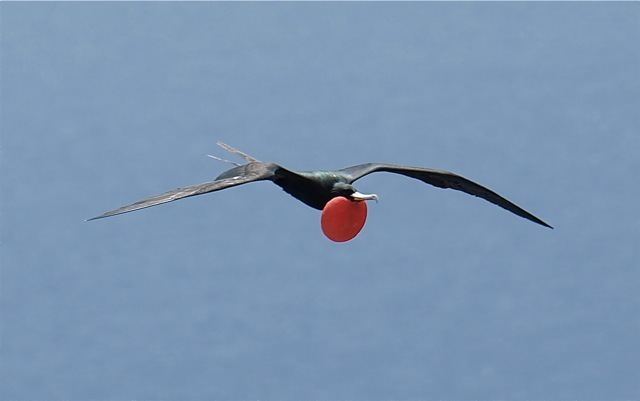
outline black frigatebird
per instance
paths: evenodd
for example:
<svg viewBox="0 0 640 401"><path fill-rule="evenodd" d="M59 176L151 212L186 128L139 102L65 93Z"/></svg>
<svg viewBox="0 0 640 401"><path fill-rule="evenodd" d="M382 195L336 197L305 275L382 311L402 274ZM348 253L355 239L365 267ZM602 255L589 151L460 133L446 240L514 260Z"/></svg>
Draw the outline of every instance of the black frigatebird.
<svg viewBox="0 0 640 401"><path fill-rule="evenodd" d="M329 201L336 197L344 197L354 201L377 200L377 194L364 194L357 191L352 184L359 179L374 172L386 172L398 174L416 179L436 187L457 190L482 198L519 216L546 227L553 228L545 222L489 189L459 175L444 170L379 163L367 163L332 171L293 171L274 163L264 163L239 150L220 142L219 146L244 158L246 164L240 164L216 157L210 156L216 159L235 164L236 166L220 174L214 181L180 188L130 204L89 219L94 220L121 214L189 197L217 191L240 185L258 181L271 181L282 188L283 190L312 208L322 210Z"/></svg>

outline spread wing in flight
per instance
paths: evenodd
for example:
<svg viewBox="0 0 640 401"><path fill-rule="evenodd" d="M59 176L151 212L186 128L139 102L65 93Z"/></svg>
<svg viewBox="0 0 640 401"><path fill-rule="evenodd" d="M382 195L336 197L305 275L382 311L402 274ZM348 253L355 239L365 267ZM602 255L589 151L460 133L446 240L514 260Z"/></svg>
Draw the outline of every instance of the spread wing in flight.
<svg viewBox="0 0 640 401"><path fill-rule="evenodd" d="M398 165L378 163L368 163L349 167L339 171L348 176L351 183L369 174L376 172L387 172L399 174L410 177L440 188L447 188L457 190L482 198L519 216L549 228L554 228L543 221L510 201L489 189L459 175L446 171L426 168L402 166Z"/></svg>
<svg viewBox="0 0 640 401"><path fill-rule="evenodd" d="M262 180L271 180L281 167L272 163L252 162L229 170L221 175L217 180L175 189L162 194L141 200L114 210L108 211L98 216L88 219L93 220L117 215L134 211L141 209L158 205L189 197L217 191L236 186Z"/></svg>

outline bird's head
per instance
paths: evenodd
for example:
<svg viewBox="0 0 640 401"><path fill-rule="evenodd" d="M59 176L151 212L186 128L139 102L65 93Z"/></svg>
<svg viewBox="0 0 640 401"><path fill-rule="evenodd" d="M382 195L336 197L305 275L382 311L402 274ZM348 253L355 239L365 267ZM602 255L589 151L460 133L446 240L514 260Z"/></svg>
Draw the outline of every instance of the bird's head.
<svg viewBox="0 0 640 401"><path fill-rule="evenodd" d="M373 200L378 201L378 196L375 194L364 194L357 191L352 185L343 182L339 182L334 184L332 188L332 193L335 197L342 196L348 199L355 201L360 201Z"/></svg>

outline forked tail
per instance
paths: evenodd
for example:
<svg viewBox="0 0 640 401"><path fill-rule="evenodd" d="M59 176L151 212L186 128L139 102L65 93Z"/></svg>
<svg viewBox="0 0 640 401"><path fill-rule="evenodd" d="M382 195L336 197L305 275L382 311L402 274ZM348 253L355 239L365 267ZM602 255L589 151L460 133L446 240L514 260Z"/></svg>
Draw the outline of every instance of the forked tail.
<svg viewBox="0 0 640 401"><path fill-rule="evenodd" d="M229 152L237 155L244 159L247 163L256 162L260 162L259 160L223 142L219 141L218 140L217 145ZM207 156L220 161L232 164L236 166L240 166L240 164L236 162L219 157L211 155L207 155Z"/></svg>
<svg viewBox="0 0 640 401"><path fill-rule="evenodd" d="M220 141L219 140L216 144L225 150L231 153L239 155L242 158L249 163L252 162L260 162L259 160L247 154Z"/></svg>

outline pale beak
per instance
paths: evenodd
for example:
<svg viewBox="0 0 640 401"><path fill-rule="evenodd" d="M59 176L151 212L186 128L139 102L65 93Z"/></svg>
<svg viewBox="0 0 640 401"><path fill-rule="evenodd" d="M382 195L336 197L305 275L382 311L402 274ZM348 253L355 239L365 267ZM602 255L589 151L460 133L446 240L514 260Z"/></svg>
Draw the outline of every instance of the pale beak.
<svg viewBox="0 0 640 401"><path fill-rule="evenodd" d="M353 200L358 201L374 200L377 202L379 197L375 194L363 194L359 192L355 192L350 195Z"/></svg>

